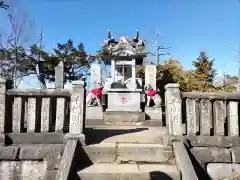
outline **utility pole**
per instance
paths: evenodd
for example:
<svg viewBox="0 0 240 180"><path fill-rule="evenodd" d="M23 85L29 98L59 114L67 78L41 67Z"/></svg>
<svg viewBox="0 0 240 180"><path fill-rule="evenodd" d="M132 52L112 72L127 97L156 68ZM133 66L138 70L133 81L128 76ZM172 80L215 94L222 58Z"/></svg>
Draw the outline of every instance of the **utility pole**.
<svg viewBox="0 0 240 180"><path fill-rule="evenodd" d="M239 56L237 61L238 63L238 81L237 88L237 92L240 92L240 50L238 50L238 52Z"/></svg>
<svg viewBox="0 0 240 180"><path fill-rule="evenodd" d="M160 34L160 32L158 28L156 28L155 31L156 37L157 37L155 41L152 46L156 48L155 53L156 54L148 52L150 53L148 54L154 55L156 58L156 65L157 65L159 64L160 56L165 55L171 56L170 55L170 53L161 53L161 50L168 49L172 47L164 47L161 45L160 44L159 39L158 41Z"/></svg>
<svg viewBox="0 0 240 180"><path fill-rule="evenodd" d="M234 61L238 63L238 77L237 88L237 92L240 92L240 49L236 51L238 51L238 54L237 61Z"/></svg>
<svg viewBox="0 0 240 180"><path fill-rule="evenodd" d="M43 48L43 35L42 30L41 28L40 37L38 51L39 51L37 57L37 62L38 60L36 68L40 84L40 87L44 89L46 89L47 88L46 83L44 77L44 72L43 74L44 68L44 62L41 56L41 52Z"/></svg>

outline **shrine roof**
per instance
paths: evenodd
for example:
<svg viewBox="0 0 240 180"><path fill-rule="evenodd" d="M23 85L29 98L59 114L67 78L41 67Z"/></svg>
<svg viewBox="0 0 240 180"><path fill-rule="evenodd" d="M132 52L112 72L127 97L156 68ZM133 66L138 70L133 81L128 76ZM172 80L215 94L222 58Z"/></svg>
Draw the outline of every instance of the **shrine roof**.
<svg viewBox="0 0 240 180"><path fill-rule="evenodd" d="M125 36L120 37L119 40L117 40L113 37L112 36L110 30L108 32L108 40L105 40L102 46L101 52L102 56L107 57L124 57L128 56L133 57L142 57L142 58L146 56L145 49L145 45L143 41L139 39L139 33L138 29L136 32L136 36L131 39Z"/></svg>

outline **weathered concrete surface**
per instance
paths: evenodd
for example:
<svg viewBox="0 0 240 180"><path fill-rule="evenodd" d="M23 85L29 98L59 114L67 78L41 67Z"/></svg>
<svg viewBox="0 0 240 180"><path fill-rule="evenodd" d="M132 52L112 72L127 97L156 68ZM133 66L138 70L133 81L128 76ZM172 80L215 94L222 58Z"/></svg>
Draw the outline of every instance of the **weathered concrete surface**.
<svg viewBox="0 0 240 180"><path fill-rule="evenodd" d="M175 158L171 146L165 146L158 144L142 144L120 143L101 143L99 144L91 145L87 146L83 146L83 148L90 159L93 163L114 163L139 162L158 163L175 164Z"/></svg>
<svg viewBox="0 0 240 180"><path fill-rule="evenodd" d="M190 149L191 152L199 163L204 167L205 167L206 163L214 162L225 163L231 162L231 157L230 150L225 148L209 147L195 147Z"/></svg>
<svg viewBox="0 0 240 180"><path fill-rule="evenodd" d="M5 134L0 134L0 145L4 145L6 140L5 137L6 137Z"/></svg>
<svg viewBox="0 0 240 180"><path fill-rule="evenodd" d="M116 162L151 162L158 163L175 164L175 158L173 152L172 147L168 146L164 146L159 144L133 144L127 143L125 144L119 143L117 147L117 157Z"/></svg>
<svg viewBox="0 0 240 180"><path fill-rule="evenodd" d="M101 106L87 106L86 109L86 119L90 120L95 119L99 120L103 119L103 111Z"/></svg>
<svg viewBox="0 0 240 180"><path fill-rule="evenodd" d="M232 136L187 136L187 138L190 142L192 146L197 147L240 147L240 138L235 136L236 137Z"/></svg>
<svg viewBox="0 0 240 180"><path fill-rule="evenodd" d="M177 170L176 166L172 165L148 165L126 164L108 164L104 163L102 164L95 164L89 167L78 172L79 177L83 180L105 180L109 179L114 180L125 180L129 179L134 180L146 180L159 178L160 179L166 179L180 180L181 178L180 172Z"/></svg>
<svg viewBox="0 0 240 180"><path fill-rule="evenodd" d="M232 162L235 163L240 163L240 147L236 147L234 148L230 148L230 150L232 158Z"/></svg>
<svg viewBox="0 0 240 180"><path fill-rule="evenodd" d="M146 120L145 119L145 113L143 112L135 112L113 111L107 111L103 113L104 118L104 122L107 124L116 124L120 125L125 123L123 122L129 122L133 123Z"/></svg>
<svg viewBox="0 0 240 180"><path fill-rule="evenodd" d="M225 179L239 179L240 177L240 164L236 164L222 163L209 163L207 166L207 171L210 177L215 180Z"/></svg>
<svg viewBox="0 0 240 180"><path fill-rule="evenodd" d="M198 178L195 171L192 163L189 156L185 146L183 142L174 142L173 145L175 156L177 164L178 169L181 171L182 177L183 180L198 180Z"/></svg>
<svg viewBox="0 0 240 180"><path fill-rule="evenodd" d="M114 162L116 159L116 146L118 146L114 143L103 143L99 144L86 146L83 146L83 148L88 156L91 160L93 163L97 163L101 162L105 163L110 162Z"/></svg>
<svg viewBox="0 0 240 180"><path fill-rule="evenodd" d="M73 167L73 163L76 151L76 149L78 144L78 140L68 140L68 141L65 148L64 153L62 157L62 159L57 172L56 179L54 180L69 180L72 174L70 174Z"/></svg>
<svg viewBox="0 0 240 180"><path fill-rule="evenodd" d="M45 161L40 162L34 161L1 161L0 164L0 179L3 180L8 180L25 179L32 180L45 179L49 180L54 179L55 175L55 174L51 172L52 173L48 174L47 169L47 162ZM52 175L52 179L51 177Z"/></svg>
<svg viewBox="0 0 240 180"><path fill-rule="evenodd" d="M12 144L61 144L65 143L65 135L62 133L54 133L56 132L48 133L35 133L30 132L26 133L10 133L6 135L8 140L5 141L8 141ZM1 137L0 139L1 141Z"/></svg>
<svg viewBox="0 0 240 180"><path fill-rule="evenodd" d="M47 169L51 170L55 170L59 168L58 167L61 161L65 146L66 145L60 144L50 144L44 145L46 144L41 144L39 145L22 145L20 146L19 159L22 160L42 160L47 161Z"/></svg>
<svg viewBox="0 0 240 180"><path fill-rule="evenodd" d="M16 160L18 155L19 149L19 147L13 146L1 146L0 149L0 160Z"/></svg>

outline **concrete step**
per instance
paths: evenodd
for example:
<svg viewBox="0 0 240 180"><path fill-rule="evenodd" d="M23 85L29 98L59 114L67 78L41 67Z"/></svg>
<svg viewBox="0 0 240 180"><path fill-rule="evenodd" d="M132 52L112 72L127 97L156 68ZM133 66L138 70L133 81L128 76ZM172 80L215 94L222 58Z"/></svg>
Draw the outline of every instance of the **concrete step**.
<svg viewBox="0 0 240 180"><path fill-rule="evenodd" d="M175 158L172 147L170 146L165 146L158 144L141 144L121 143L102 143L98 144L90 145L86 146L82 146L85 152L91 161L91 162L96 163L120 163L124 164L129 163L154 163L175 164Z"/></svg>
<svg viewBox="0 0 240 180"><path fill-rule="evenodd" d="M79 176L81 180L159 180L181 180L181 175L175 165L161 165L145 164L141 165L135 164L116 164L100 163L98 164L93 164L93 165L82 170L78 172L78 176Z"/></svg>
<svg viewBox="0 0 240 180"><path fill-rule="evenodd" d="M139 112L121 111L107 111L103 113L104 122L107 124L119 124L117 125L126 124L136 124L134 123L145 121L145 112Z"/></svg>
<svg viewBox="0 0 240 180"><path fill-rule="evenodd" d="M147 120L143 121L134 123L129 123L125 122L120 124L119 125L123 126L141 126L158 127L162 127L162 121L158 120ZM106 124L103 119L87 119L86 122L86 127L104 126L110 127L108 126L115 126L119 124L116 123L114 124Z"/></svg>
<svg viewBox="0 0 240 180"><path fill-rule="evenodd" d="M96 127L89 128L89 127L85 129L85 133L87 138L88 144L103 143L133 143L152 144L163 144L163 139L162 137L167 135L168 133L166 127L159 127L139 126L94 126Z"/></svg>

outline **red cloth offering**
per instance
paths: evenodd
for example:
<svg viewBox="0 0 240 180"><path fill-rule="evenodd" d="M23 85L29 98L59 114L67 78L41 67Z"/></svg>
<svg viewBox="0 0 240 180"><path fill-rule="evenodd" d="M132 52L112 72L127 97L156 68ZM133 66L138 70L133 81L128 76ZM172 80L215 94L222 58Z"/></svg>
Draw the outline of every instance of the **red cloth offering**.
<svg viewBox="0 0 240 180"><path fill-rule="evenodd" d="M100 99L102 96L102 92L103 88L96 88L94 89L93 89L90 91Z"/></svg>
<svg viewBox="0 0 240 180"><path fill-rule="evenodd" d="M147 95L149 96L153 96L158 92L152 89L148 91L147 90Z"/></svg>

